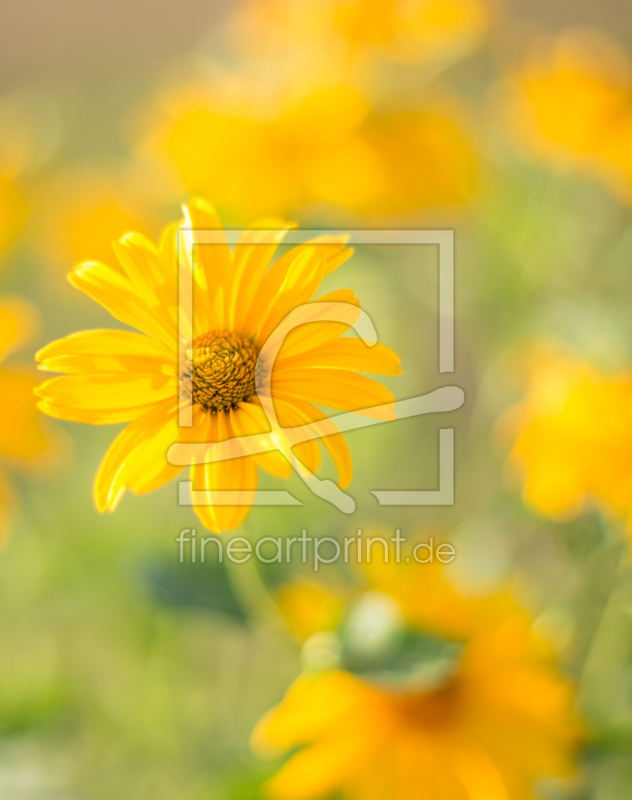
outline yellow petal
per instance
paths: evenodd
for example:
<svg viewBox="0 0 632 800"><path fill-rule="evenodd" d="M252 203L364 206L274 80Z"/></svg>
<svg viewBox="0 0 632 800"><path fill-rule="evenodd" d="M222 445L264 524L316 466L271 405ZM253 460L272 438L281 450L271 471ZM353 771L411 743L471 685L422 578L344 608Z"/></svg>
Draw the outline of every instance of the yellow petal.
<svg viewBox="0 0 632 800"><path fill-rule="evenodd" d="M177 294L177 298L173 312L173 318L179 326L178 331L178 339L186 341L190 341L196 334L194 330L194 321L204 326L200 332L208 330L214 326L208 324L208 310L212 304L212 300L206 296L206 289L195 291L196 274L191 272L191 264L187 251L181 249L181 232L185 225L185 219L167 226L163 231L157 248L165 265L170 265Z"/></svg>
<svg viewBox="0 0 632 800"><path fill-rule="evenodd" d="M144 301L152 315L175 341L177 336L178 314L178 263L167 263L158 249L150 240L138 233L129 233L113 244L117 256L135 290Z"/></svg>
<svg viewBox="0 0 632 800"><path fill-rule="evenodd" d="M341 671L324 672L316 676L302 675L291 685L281 703L266 714L256 727L252 735L252 743L255 749L267 750L271 747L280 750L286 750L320 737L328 731L337 727L369 700L372 693L366 686L349 674Z"/></svg>
<svg viewBox="0 0 632 800"><path fill-rule="evenodd" d="M310 424L315 435L319 438L330 454L338 473L338 486L342 489L348 486L352 479L353 469L351 453L344 437L338 430L332 420L325 414L310 403L294 398L291 404L275 398L275 405L280 423L283 419L286 426L294 426Z"/></svg>
<svg viewBox="0 0 632 800"><path fill-rule="evenodd" d="M269 448L269 452L257 454L252 457L257 465L271 474L284 478L288 478L293 470L290 463L274 445L271 439L266 435L270 430L270 425L261 407L253 402L241 402L235 410L231 410L230 415L232 428L236 436L247 436L261 434L261 440Z"/></svg>
<svg viewBox="0 0 632 800"><path fill-rule="evenodd" d="M266 782L267 794L277 800L316 800L323 797L340 795L341 785L357 770L363 768L362 760L366 760L366 752L349 736L347 731L342 731L303 749L289 759L279 771Z"/></svg>
<svg viewBox="0 0 632 800"><path fill-rule="evenodd" d="M322 345L293 357L277 358L274 365L274 376L288 370L307 368L332 368L374 373L394 376L402 373L399 357L389 348L379 343L369 347L362 340L355 338L342 338Z"/></svg>
<svg viewBox="0 0 632 800"><path fill-rule="evenodd" d="M53 372L93 374L99 372L153 373L173 376L177 374L177 363L173 355L152 338L129 331L101 329L76 333L48 344L35 355L41 369Z"/></svg>
<svg viewBox="0 0 632 800"><path fill-rule="evenodd" d="M226 327L229 300L232 295L232 256L224 233L222 224L213 206L201 198L193 198L188 202L187 207L192 229L203 231L215 231L219 238L218 243L194 245L194 274L199 296L203 297L204 302L196 306L196 315L201 331L222 329Z"/></svg>
<svg viewBox="0 0 632 800"><path fill-rule="evenodd" d="M272 396L290 401L294 398L344 411L354 411L374 418L388 420L395 419L393 395L387 388L370 378L342 369L297 369L281 373L278 377L272 376ZM388 405L386 409L366 410L383 405Z"/></svg>
<svg viewBox="0 0 632 800"><path fill-rule="evenodd" d="M70 283L100 304L118 320L139 330L153 338L171 351L177 351L177 341L173 334L173 330L167 330L155 316L128 279L100 262L83 262L69 276Z"/></svg>
<svg viewBox="0 0 632 800"><path fill-rule="evenodd" d="M128 460L135 447L160 428L172 407L172 401L166 400L161 403L155 405L122 430L109 448L98 470L93 491L96 506L99 511L114 510L118 503L126 487L125 470Z"/></svg>
<svg viewBox="0 0 632 800"><path fill-rule="evenodd" d="M95 375L71 375L53 378L37 387L36 394L41 398L43 410L56 409L53 415L67 420L86 421L96 423L130 421L140 415L148 406L169 398L174 399L178 393L178 381L175 377L153 374L113 373Z"/></svg>
<svg viewBox="0 0 632 800"><path fill-rule="evenodd" d="M350 255L352 251L343 251L347 237L321 237L294 248L280 258L268 271L261 282L257 297L244 324L243 335L250 336L258 331L257 341L259 348L289 312L298 305L309 302L314 296L324 276L340 255L341 251Z"/></svg>
<svg viewBox="0 0 632 800"><path fill-rule="evenodd" d="M139 406L133 410L124 408L120 409L97 410L91 409L70 408L43 401L39 401L36 406L40 411L49 416L62 420L96 425L115 424L129 421L152 409L156 405L153 403L143 406Z"/></svg>
<svg viewBox="0 0 632 800"><path fill-rule="evenodd" d="M193 426L186 428L178 427L179 401L169 399L157 404L127 426L117 437L106 454L97 474L94 487L95 503L99 511L114 510L126 488L130 488L139 494L159 487L178 475L182 468L171 465L167 460L167 452L172 443L194 440L200 428L200 415L194 413Z"/></svg>
<svg viewBox="0 0 632 800"><path fill-rule="evenodd" d="M288 358L331 342L349 330L351 325L355 324L360 316L360 305L352 290L339 290L324 295L312 302L315 303L343 303L348 306L353 306L355 310L347 309L347 322L307 322L296 327L287 335L279 352L279 357Z"/></svg>
<svg viewBox="0 0 632 800"><path fill-rule="evenodd" d="M297 225L285 223L281 220L261 220L256 226L244 232L234 249L233 258L233 288L227 326L239 333L244 327L251 306L256 300L261 282L286 233Z"/></svg>
<svg viewBox="0 0 632 800"><path fill-rule="evenodd" d="M296 457L300 460L311 473L315 473L320 465L321 457L321 453L318 440L316 437L294 445L292 451ZM310 421L305 415L300 413L295 406L288 403L278 402L275 406L278 420L281 426L285 428L298 427Z"/></svg>
<svg viewBox="0 0 632 800"><path fill-rule="evenodd" d="M195 505L195 511L205 527L216 533L226 530L232 530L240 525L248 515L257 484L257 471L255 461L248 456L226 460L192 465L191 470L191 478L194 490L205 492L211 504L205 505ZM228 414L220 412L216 414L209 414L208 442L220 442L233 437L233 432L230 426ZM212 491L238 491L241 505L212 505Z"/></svg>
<svg viewBox="0 0 632 800"><path fill-rule="evenodd" d="M309 302L315 294L323 278L323 255L315 248L295 248L297 252L295 258L288 265L287 270L277 273L274 267L278 267L284 259L279 260L265 277L245 330L245 336L253 328L261 326L256 336L255 344L260 349L270 336L291 310L297 306Z"/></svg>

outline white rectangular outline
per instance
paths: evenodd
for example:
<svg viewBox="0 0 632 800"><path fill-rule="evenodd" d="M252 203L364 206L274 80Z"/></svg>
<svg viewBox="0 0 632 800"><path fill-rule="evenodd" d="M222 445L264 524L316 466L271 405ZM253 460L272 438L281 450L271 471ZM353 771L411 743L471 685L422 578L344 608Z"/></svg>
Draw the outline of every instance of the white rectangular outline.
<svg viewBox="0 0 632 800"><path fill-rule="evenodd" d="M318 237L343 237L348 245L439 245L438 314L439 374L454 372L454 348L454 229L357 229L351 230L301 229L285 231L282 245L319 244ZM178 284L179 292L179 335L178 352L180 364L186 356L187 339L180 335L180 331L188 320L193 320L193 271L182 267L182 254L187 252L183 236L190 236L190 247L196 244L237 244L246 233L256 231L259 236L278 235L279 229L249 229L201 230L182 228L178 231L177 247L179 255ZM454 428L444 428L439 432L439 490L372 491L380 505L454 505ZM182 427L192 427L192 402L180 406L178 424ZM220 504L229 504L232 493L219 492L217 499ZM179 493L181 500L186 490L192 490L191 482L180 482ZM248 241L249 245L270 245L269 241ZM271 504L272 497L260 501L252 504ZM184 308L181 301L185 296L189 300ZM286 501L280 505L293 504Z"/></svg>

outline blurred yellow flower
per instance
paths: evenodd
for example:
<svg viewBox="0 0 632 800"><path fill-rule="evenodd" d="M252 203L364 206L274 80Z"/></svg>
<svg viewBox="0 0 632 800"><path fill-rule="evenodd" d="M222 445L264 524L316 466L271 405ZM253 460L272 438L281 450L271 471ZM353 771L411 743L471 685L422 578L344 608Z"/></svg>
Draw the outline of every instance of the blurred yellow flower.
<svg viewBox="0 0 632 800"><path fill-rule="evenodd" d="M142 161L149 161L153 170L169 176L177 189L210 196L230 219L242 220L265 213L327 215L337 208L367 217L401 216L437 209L460 207L471 199L477 187L478 153L458 107L444 98L425 97L416 89L413 104L407 96L379 104L383 91L364 55L378 51L400 60L422 60L460 52L480 37L488 24L486 6L475 0L258 0L239 8L229 25L229 50L236 53L230 68L215 61L208 61L203 79L163 89L140 121L138 149Z"/></svg>
<svg viewBox="0 0 632 800"><path fill-rule="evenodd" d="M214 196L219 205L235 218L241 219L272 212L283 214L316 199L309 191L305 176L312 173L314 160L321 163L326 153L348 138L367 113L368 107L359 92L347 88L323 89L298 101L278 108L271 100L262 113L258 113L248 93L253 87L248 87L236 97L226 97L203 86L174 89L160 98L159 102L166 115L152 127L142 147L149 157L174 169L178 180L187 190Z"/></svg>
<svg viewBox="0 0 632 800"><path fill-rule="evenodd" d="M499 423L499 431L506 437L513 434L515 440L508 463L522 475L525 500L546 516L562 519L577 515L593 504L610 514L632 520L632 373L602 374L578 359L550 354L537 362L532 371L528 394L519 405L509 410Z"/></svg>
<svg viewBox="0 0 632 800"><path fill-rule="evenodd" d="M617 51L614 45L604 40L591 40L571 33L562 36L533 55L522 73L515 77L516 88L520 93L516 100L516 130L531 138L531 142L553 157L594 157L614 125L618 124L629 108L632 97L630 93L630 80L624 59Z"/></svg>
<svg viewBox="0 0 632 800"><path fill-rule="evenodd" d="M452 634L471 628L454 671L433 685L389 687L368 681L341 670L299 676L280 704L265 716L253 733L253 746L262 753L300 748L267 784L269 795L280 800L311 800L339 792L345 797L360 800L443 798L479 800L508 800L515 797L530 798L535 780L545 777L566 778L574 773L573 759L581 729L573 709L573 690L552 665L549 649L535 638L525 613L509 609L502 594L500 604L508 612L481 626L466 621L477 617L479 606L467 611L468 598L457 596L448 586L441 568L431 566L430 592L420 570L414 569L418 597L412 599L411 609L442 604L444 597L458 617L457 603L465 613L465 625L454 625L451 620L431 619L430 629L445 628ZM398 597L397 583L409 565L394 568L381 564L380 571L390 572L388 590Z"/></svg>
<svg viewBox="0 0 632 800"><path fill-rule="evenodd" d="M505 590L497 593L466 593L449 580L454 568L442 565L437 561L430 563L396 563L391 556L390 562L384 562L384 553L377 550L371 556L371 562L363 565L362 570L371 588L392 597L399 605L405 620L410 627L427 630L450 639L461 641L498 625L510 617L526 616L509 591ZM426 554L421 552L420 559Z"/></svg>
<svg viewBox="0 0 632 800"><path fill-rule="evenodd" d="M255 86L246 86L228 98L201 86L173 90L159 98L163 113L152 121L140 149L145 157L171 171L172 177L189 191L210 195L236 220L267 212L286 214L330 204L369 216L409 213L429 208L459 206L468 201L476 190L478 161L474 147L457 116L451 109L430 107L420 111L372 114L364 96L351 87L320 88L296 100L287 95L272 97L263 104L254 102Z"/></svg>
<svg viewBox="0 0 632 800"><path fill-rule="evenodd" d="M233 41L249 56L278 54L294 49L316 49L326 43L329 58L338 51L347 59L362 47L362 55L380 56L399 61L419 62L457 57L479 43L489 27L489 7L480 0L255 0L246 4L236 12L230 26Z"/></svg>
<svg viewBox="0 0 632 800"><path fill-rule="evenodd" d="M282 615L290 628L299 638L306 639L317 632L334 630L340 622L348 598L341 592L330 587L316 582L297 579L282 586L274 595L274 600Z"/></svg>
<svg viewBox="0 0 632 800"><path fill-rule="evenodd" d="M3 422L0 428L0 537L4 538L7 530L8 515L13 504L13 498L6 472L12 468L31 470L44 466L46 457L52 455L54 450L53 440L43 424L44 419L37 409L33 392L37 384L36 379L24 365L3 363L10 355L21 348L31 337L38 322L37 314L31 304L21 298L5 295L0 297L0 399L0 410Z"/></svg>
<svg viewBox="0 0 632 800"><path fill-rule="evenodd" d="M27 204L23 193L10 175L3 175L0 171L0 256L14 239L20 230L26 218Z"/></svg>
<svg viewBox="0 0 632 800"><path fill-rule="evenodd" d="M462 205L472 198L477 186L478 161L473 146L456 120L442 111L429 109L419 112L403 112L370 116L354 135L313 160L310 175L310 192L326 201L365 216L382 216L408 213L431 208L448 208Z"/></svg>
<svg viewBox="0 0 632 800"><path fill-rule="evenodd" d="M105 307L114 317L142 332L107 330L80 332L46 346L37 356L43 370L66 373L39 386L40 408L53 417L96 424L129 422L109 450L98 472L94 493L98 510L113 510L127 487L142 493L163 485L183 469L167 463L166 452L176 442L214 443L251 434L264 434L271 429L255 390L255 369L261 348L293 308L311 302L323 278L349 258L344 237L322 237L292 249L269 266L289 226L277 220L265 220L244 234L232 252L227 243L194 249L196 290L186 358L178 364L178 222L165 229L158 248L139 233L126 235L115 246L121 267L114 269L98 262L84 262L69 275L72 284ZM391 391L359 372L399 375L399 358L382 344L367 348L359 338L339 338L350 326L343 323L314 322L300 326L286 337L274 366L268 378L277 416L282 428L312 423L337 466L341 488L349 483L352 473L351 458L344 437L321 424L326 417L314 404L348 411L394 403ZM257 482L257 466L285 478L293 471L289 462L270 444L271 452L191 465L191 481L196 491L240 490L244 505L197 505L196 510L204 525L215 532L236 527L246 518ZM185 213L193 230L222 230L214 209L202 200L192 200ZM293 452L312 474L318 468L321 454L317 438L295 445ZM358 304L351 291L334 291L318 300L346 302L354 314ZM193 427L179 426L179 409L193 405ZM383 418L394 418L387 409Z"/></svg>
<svg viewBox="0 0 632 800"><path fill-rule="evenodd" d="M68 170L49 179L40 191L40 230L35 242L42 256L65 274L69 263L76 264L88 258L109 263L115 259L115 253L112 243L133 230L151 236L157 232L153 214L143 200L140 191L135 191L128 177L116 170L89 169L85 170Z"/></svg>
<svg viewBox="0 0 632 800"><path fill-rule="evenodd" d="M489 10L486 4L477 0L338 0L335 20L352 45L368 44L375 46L395 60L420 61L461 56L481 41L489 26Z"/></svg>
<svg viewBox="0 0 632 800"><path fill-rule="evenodd" d="M561 36L553 42L545 43L536 50L521 73L513 77L509 84L507 109L510 127L517 138L530 149L553 164L580 168L603 179L615 190L632 200L632 162L629 144L632 127L632 74L626 54L612 41L597 32L571 31Z"/></svg>
<svg viewBox="0 0 632 800"><path fill-rule="evenodd" d="M601 156L603 163L603 175L610 187L621 196L628 205L632 204L632 148L629 144L632 140L632 102L626 116L612 130L601 151Z"/></svg>
<svg viewBox="0 0 632 800"><path fill-rule="evenodd" d="M32 187L31 177L53 153L58 140L59 128L57 116L50 102L36 92L25 91L0 94L0 257L21 231L31 210L30 191Z"/></svg>

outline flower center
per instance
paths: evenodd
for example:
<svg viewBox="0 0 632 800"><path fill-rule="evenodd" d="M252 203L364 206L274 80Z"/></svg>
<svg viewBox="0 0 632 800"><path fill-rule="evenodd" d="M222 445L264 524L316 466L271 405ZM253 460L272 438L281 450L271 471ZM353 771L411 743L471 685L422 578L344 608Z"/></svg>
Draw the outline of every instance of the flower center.
<svg viewBox="0 0 632 800"><path fill-rule="evenodd" d="M205 411L223 411L235 406L255 393L255 373L257 361L257 353L253 344L235 333L223 330L218 330L205 333L195 338L187 352L182 364L181 377L183 388L183 395L192 399L193 403L201 405Z"/></svg>

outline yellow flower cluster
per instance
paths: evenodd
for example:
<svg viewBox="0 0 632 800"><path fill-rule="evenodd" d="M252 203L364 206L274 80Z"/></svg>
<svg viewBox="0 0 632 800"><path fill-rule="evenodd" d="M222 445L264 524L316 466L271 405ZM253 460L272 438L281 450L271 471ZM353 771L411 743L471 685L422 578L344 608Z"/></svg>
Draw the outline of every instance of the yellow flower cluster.
<svg viewBox="0 0 632 800"><path fill-rule="evenodd" d="M154 157L166 156L185 189L218 198L218 203L234 217L271 213L286 214L318 204L329 204L359 214L376 216L411 212L422 208L461 205L469 199L475 189L477 168L473 147L456 119L438 108L388 113L371 113L367 102L357 90L346 87L321 89L297 101L287 96L271 119L251 113L250 86L243 95L226 103L217 94L200 87L184 91L180 87L159 99L166 115L153 127L143 145Z"/></svg>
<svg viewBox="0 0 632 800"><path fill-rule="evenodd" d="M272 0L247 4L236 16L231 26L233 47L239 55L230 68L212 63L204 80L168 88L158 94L142 125L145 131L139 142L139 153L156 169L171 176L179 190L205 194L236 220L268 213L293 214L331 208L366 216L403 215L426 209L461 206L471 198L477 185L478 159L473 141L452 101L424 98L423 93L382 101L369 67L378 57L417 62L434 62L463 54L481 38L487 26L487 13L479 0L393 0L374 2Z"/></svg>

